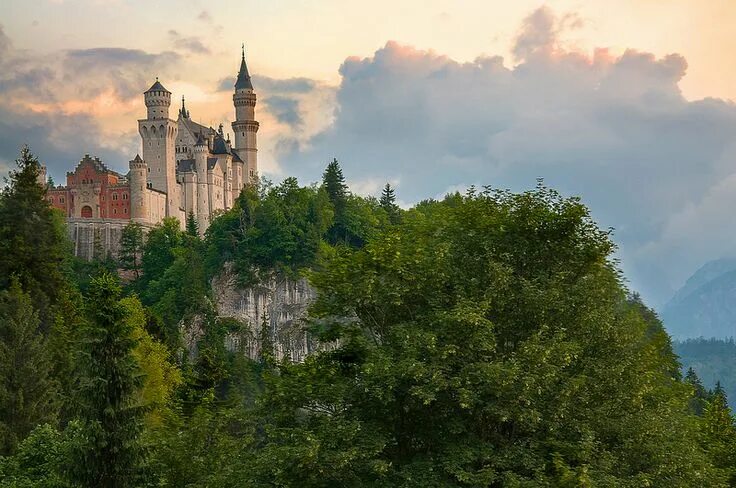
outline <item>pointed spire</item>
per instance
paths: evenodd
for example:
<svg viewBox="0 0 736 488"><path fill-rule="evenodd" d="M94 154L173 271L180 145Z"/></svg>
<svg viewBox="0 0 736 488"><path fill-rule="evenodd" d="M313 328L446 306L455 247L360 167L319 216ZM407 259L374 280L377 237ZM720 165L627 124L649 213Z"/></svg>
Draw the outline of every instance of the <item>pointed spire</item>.
<svg viewBox="0 0 736 488"><path fill-rule="evenodd" d="M244 43L242 46L242 54L241 63L237 79L235 85L235 90L244 89L248 89L252 90L253 88L251 81L251 78L248 71L245 58Z"/></svg>
<svg viewBox="0 0 736 488"><path fill-rule="evenodd" d="M189 113L185 106L185 98L183 94L182 96L182 105L180 110L179 113L182 118L189 118Z"/></svg>

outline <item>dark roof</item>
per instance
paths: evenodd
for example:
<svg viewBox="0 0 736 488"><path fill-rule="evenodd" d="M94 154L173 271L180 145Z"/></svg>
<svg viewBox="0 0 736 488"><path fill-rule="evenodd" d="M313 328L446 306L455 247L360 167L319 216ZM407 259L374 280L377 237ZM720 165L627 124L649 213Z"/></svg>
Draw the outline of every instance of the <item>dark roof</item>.
<svg viewBox="0 0 736 488"><path fill-rule="evenodd" d="M155 83L145 92L143 93L146 93L154 91L163 91L169 93L171 93L159 82L157 78Z"/></svg>
<svg viewBox="0 0 736 488"><path fill-rule="evenodd" d="M197 140L195 144L197 146L205 146L208 144L200 131L197 135Z"/></svg>
<svg viewBox="0 0 736 488"><path fill-rule="evenodd" d="M251 78L248 71L245 59L244 48L243 50L241 63L237 79L235 85L235 89L253 89Z"/></svg>
<svg viewBox="0 0 736 488"><path fill-rule="evenodd" d="M219 158L208 158L207 161L207 166L208 170L213 169L217 163L218 159Z"/></svg>
<svg viewBox="0 0 736 488"><path fill-rule="evenodd" d="M240 157L237 152L233 150L231 152L233 159L234 162L239 162L243 163L242 159Z"/></svg>
<svg viewBox="0 0 736 488"><path fill-rule="evenodd" d="M230 152L228 148L227 144L224 138L218 133L215 137L212 150L212 154L229 154Z"/></svg>
<svg viewBox="0 0 736 488"><path fill-rule="evenodd" d="M178 164L177 168L177 172L182 173L191 172L195 172L195 159L184 159L186 160L181 160Z"/></svg>
<svg viewBox="0 0 736 488"><path fill-rule="evenodd" d="M190 118L181 119L187 129L189 130L195 139L199 139L200 135L205 138L211 134L216 133L214 129L210 127L209 128L197 123Z"/></svg>

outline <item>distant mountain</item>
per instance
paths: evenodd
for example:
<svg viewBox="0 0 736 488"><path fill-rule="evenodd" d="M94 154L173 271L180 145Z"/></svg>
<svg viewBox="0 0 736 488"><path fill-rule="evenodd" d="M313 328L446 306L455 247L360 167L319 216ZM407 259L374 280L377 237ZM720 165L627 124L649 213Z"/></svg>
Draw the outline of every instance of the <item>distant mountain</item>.
<svg viewBox="0 0 736 488"><path fill-rule="evenodd" d="M724 258L707 263L695 272L665 306L661 313L661 317L669 333L677 339L704 337L736 337L736 258Z"/></svg>
<svg viewBox="0 0 736 488"><path fill-rule="evenodd" d="M732 410L736 405L736 344L733 339L724 340L720 339L691 339L681 342L673 341L673 348L676 354L680 357L683 373L689 368L693 368L702 381L704 386L710 389L714 388L716 382L720 382L727 394Z"/></svg>

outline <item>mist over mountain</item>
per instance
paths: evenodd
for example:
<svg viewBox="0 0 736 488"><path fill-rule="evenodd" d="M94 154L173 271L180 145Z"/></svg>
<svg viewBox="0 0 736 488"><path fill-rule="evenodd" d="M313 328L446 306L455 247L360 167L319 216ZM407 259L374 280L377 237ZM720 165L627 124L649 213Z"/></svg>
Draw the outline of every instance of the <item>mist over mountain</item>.
<svg viewBox="0 0 736 488"><path fill-rule="evenodd" d="M736 258L723 258L706 263L688 279L684 285L663 308L661 315L666 328L672 336L678 339L719 337L720 338L736 336Z"/></svg>

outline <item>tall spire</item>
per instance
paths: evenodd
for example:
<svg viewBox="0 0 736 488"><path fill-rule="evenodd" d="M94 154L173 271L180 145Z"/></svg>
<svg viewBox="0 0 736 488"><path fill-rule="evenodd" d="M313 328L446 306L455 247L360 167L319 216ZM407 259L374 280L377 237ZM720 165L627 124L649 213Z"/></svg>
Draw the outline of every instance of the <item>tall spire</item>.
<svg viewBox="0 0 736 488"><path fill-rule="evenodd" d="M189 118L189 111L186 109L185 104L185 98L183 94L182 97L182 105L180 110L179 113L182 118Z"/></svg>
<svg viewBox="0 0 736 488"><path fill-rule="evenodd" d="M248 89L252 90L253 88L250 75L249 75L246 63L245 57L244 44L242 46L242 55L240 68L237 79L235 85L235 90L244 89Z"/></svg>

